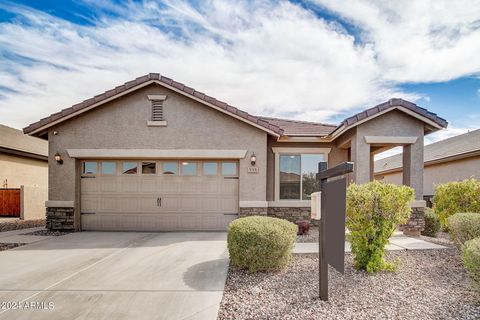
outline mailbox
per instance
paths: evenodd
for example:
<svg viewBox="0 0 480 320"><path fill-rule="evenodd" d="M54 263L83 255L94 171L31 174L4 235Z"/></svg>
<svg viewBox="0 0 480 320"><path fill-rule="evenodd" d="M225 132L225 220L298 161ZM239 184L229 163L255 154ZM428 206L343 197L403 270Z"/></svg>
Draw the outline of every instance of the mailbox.
<svg viewBox="0 0 480 320"><path fill-rule="evenodd" d="M321 192L316 192L311 194L311 219L314 220L320 220L321 216Z"/></svg>

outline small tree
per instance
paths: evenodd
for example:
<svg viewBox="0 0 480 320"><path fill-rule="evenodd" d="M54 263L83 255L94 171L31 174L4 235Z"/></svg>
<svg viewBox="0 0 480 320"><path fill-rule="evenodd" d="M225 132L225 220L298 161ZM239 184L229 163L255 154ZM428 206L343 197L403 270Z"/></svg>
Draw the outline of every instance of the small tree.
<svg viewBox="0 0 480 320"><path fill-rule="evenodd" d="M438 185L435 190L435 194L433 200L435 214L437 214L443 227L448 229L448 218L453 215L460 212L480 212L480 181L472 178L457 182L451 182Z"/></svg>
<svg viewBox="0 0 480 320"><path fill-rule="evenodd" d="M382 183L378 181L374 181L362 185L352 184L347 188L347 226L350 231L350 237L355 268L361 270L365 270L369 273L385 270L394 270L394 264L384 261L384 253L385 247L396 228L398 224L406 223L411 214L410 202L414 200L414 190L409 187Z"/></svg>

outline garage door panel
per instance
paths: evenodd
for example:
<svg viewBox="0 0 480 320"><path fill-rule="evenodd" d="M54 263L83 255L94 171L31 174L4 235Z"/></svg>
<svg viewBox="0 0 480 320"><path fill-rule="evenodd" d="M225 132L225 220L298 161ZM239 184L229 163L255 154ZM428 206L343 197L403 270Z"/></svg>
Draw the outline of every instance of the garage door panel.
<svg viewBox="0 0 480 320"><path fill-rule="evenodd" d="M155 215L143 213L137 213L133 214L108 214L82 215L82 227L84 230L111 231L224 231L227 225L236 218L234 216L229 215L207 214L184 214L180 215L175 213L160 215Z"/></svg>
<svg viewBox="0 0 480 320"><path fill-rule="evenodd" d="M81 210L84 214L81 218L83 230L192 230L225 230L229 222L233 220L238 212L238 178L224 177L220 175L212 176L205 176L199 175L191 176L151 174L119 174L104 176L100 174L87 178L81 179ZM159 163L156 168L161 168Z"/></svg>

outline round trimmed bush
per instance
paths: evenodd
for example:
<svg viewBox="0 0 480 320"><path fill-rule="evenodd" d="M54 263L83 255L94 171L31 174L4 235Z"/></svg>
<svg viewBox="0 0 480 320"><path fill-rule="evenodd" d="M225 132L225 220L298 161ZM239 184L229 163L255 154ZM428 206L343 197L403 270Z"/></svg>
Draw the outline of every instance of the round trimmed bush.
<svg viewBox="0 0 480 320"><path fill-rule="evenodd" d="M460 248L464 243L475 238L480 238L480 213L458 213L448 218L449 232L452 240L456 246Z"/></svg>
<svg viewBox="0 0 480 320"><path fill-rule="evenodd" d="M257 216L251 216L237 219L230 223L228 227L228 236L227 238L231 264L236 267L248 269L251 272L263 271L281 268L285 266L291 261L292 255L291 251L295 242L298 226L286 220L271 217Z"/></svg>
<svg viewBox="0 0 480 320"><path fill-rule="evenodd" d="M468 241L464 244L462 248L463 256L463 261L466 268L469 274L474 286L478 290L480 290L480 238L476 238Z"/></svg>
<svg viewBox="0 0 480 320"><path fill-rule="evenodd" d="M444 229L449 229L448 218L453 215L460 212L480 212L480 181L472 178L461 181L450 182L438 185L435 189L435 194L433 200L435 214L436 212Z"/></svg>
<svg viewBox="0 0 480 320"><path fill-rule="evenodd" d="M425 212L425 217L424 215L425 221L425 228L422 232L422 235L432 237L436 237L436 236L439 231L441 227L441 224L438 217L432 209L428 208L427 208Z"/></svg>

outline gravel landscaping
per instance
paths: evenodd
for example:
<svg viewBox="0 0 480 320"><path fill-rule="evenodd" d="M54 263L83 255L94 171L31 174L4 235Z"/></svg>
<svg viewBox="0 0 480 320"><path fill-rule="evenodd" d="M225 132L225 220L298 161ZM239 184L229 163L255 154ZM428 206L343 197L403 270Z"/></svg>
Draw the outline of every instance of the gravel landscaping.
<svg viewBox="0 0 480 320"><path fill-rule="evenodd" d="M314 242L318 242L319 233L318 231L318 227L315 226L311 226L308 234L306 235L297 235L297 239L296 242L305 243Z"/></svg>
<svg viewBox="0 0 480 320"><path fill-rule="evenodd" d="M31 232L25 233L22 235L27 235L44 236L62 236L70 233L72 232L60 231L53 231L46 229L44 230L39 230Z"/></svg>
<svg viewBox="0 0 480 320"><path fill-rule="evenodd" d="M0 251L4 251L21 246L26 245L23 243L0 243Z"/></svg>
<svg viewBox="0 0 480 320"><path fill-rule="evenodd" d="M230 268L218 319L409 319L473 319L480 319L480 294L472 290L458 251L453 248L438 250L387 252L387 259L400 259L399 270L395 273L384 272L374 275L355 271L352 266L352 256L347 253L345 273L344 277L330 268L330 300L326 303L318 299L318 257L314 255L295 255L291 265L282 271L267 273L250 274L244 271Z"/></svg>
<svg viewBox="0 0 480 320"><path fill-rule="evenodd" d="M45 226L45 219L29 220L4 220L3 222L1 218L0 221L0 232L15 230L30 228L42 226Z"/></svg>

